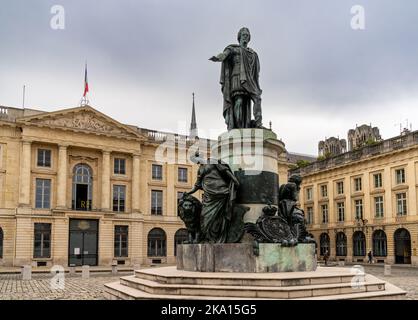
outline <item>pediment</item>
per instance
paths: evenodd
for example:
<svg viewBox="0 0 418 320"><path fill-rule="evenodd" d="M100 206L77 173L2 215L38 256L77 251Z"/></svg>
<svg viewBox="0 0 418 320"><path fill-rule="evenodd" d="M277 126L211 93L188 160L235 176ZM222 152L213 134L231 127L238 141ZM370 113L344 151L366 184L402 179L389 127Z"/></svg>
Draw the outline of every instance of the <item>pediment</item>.
<svg viewBox="0 0 418 320"><path fill-rule="evenodd" d="M141 134L134 129L123 124L105 115L89 106L80 107L53 112L48 112L32 116L24 117L17 120L17 122L27 125L32 125L41 127L45 127L89 133L101 135L120 137L143 140L144 138Z"/></svg>

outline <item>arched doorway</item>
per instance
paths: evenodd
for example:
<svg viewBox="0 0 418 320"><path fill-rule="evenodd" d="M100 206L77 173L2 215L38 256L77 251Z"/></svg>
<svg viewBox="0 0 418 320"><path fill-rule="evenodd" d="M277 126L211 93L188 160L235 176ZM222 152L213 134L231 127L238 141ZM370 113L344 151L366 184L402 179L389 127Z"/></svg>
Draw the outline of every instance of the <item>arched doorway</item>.
<svg viewBox="0 0 418 320"><path fill-rule="evenodd" d="M359 256L364 257L366 254L366 241L364 233L361 231L355 231L353 235L353 256Z"/></svg>
<svg viewBox="0 0 418 320"><path fill-rule="evenodd" d="M411 262L411 239L410 234L408 230L403 228L399 228L401 229L396 230L394 235L395 247L395 263L400 264L410 264Z"/></svg>
<svg viewBox="0 0 418 320"><path fill-rule="evenodd" d="M387 255L387 238L385 232L382 230L376 230L373 234L372 238L373 244L373 256L380 257L386 257Z"/></svg>
<svg viewBox="0 0 418 320"><path fill-rule="evenodd" d="M148 257L166 257L167 253L166 238L166 233L160 228L153 228L148 234L148 249L147 253Z"/></svg>
<svg viewBox="0 0 418 320"><path fill-rule="evenodd" d="M72 207L74 210L89 211L92 209L92 171L91 167L86 164L77 164L73 170L73 184Z"/></svg>
<svg viewBox="0 0 418 320"><path fill-rule="evenodd" d="M326 251L329 257L330 254L330 239L328 234L326 233L322 233L320 236L320 255L323 257Z"/></svg>
<svg viewBox="0 0 418 320"><path fill-rule="evenodd" d="M347 239L345 234L343 233L345 232L338 232L336 236L336 256L346 256L347 254Z"/></svg>
<svg viewBox="0 0 418 320"><path fill-rule="evenodd" d="M181 229L180 229L175 233L174 242L175 245L174 250L174 254L176 257L177 253L177 245L181 244L188 240L188 234L187 229L183 228Z"/></svg>

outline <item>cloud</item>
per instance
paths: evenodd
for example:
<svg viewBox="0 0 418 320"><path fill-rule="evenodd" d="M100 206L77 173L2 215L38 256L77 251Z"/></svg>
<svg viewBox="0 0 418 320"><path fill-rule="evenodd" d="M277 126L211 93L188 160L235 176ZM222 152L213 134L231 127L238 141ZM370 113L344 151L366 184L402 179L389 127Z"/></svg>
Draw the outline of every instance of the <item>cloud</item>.
<svg viewBox="0 0 418 320"><path fill-rule="evenodd" d="M39 1L4 1L0 15L0 38L3 44L0 54L0 105L21 106L21 91L23 84L27 84L27 102L29 106L49 110L77 105L82 93L84 61L88 61L89 71L90 99L93 106L120 121L148 128L177 130L179 123L190 120L192 92L196 92L196 100L198 127L202 131L225 130L222 115L222 99L219 82L220 65L208 61L209 57L222 51L225 46L236 41L236 34L240 27L248 25L252 34L250 45L259 53L261 64L260 80L263 91L263 113L265 126L271 119L274 128L286 143L288 150L316 154L317 142L327 136L346 137L347 130L358 124L371 122L380 128L383 136L387 138L398 133L395 122L417 119L418 81L418 48L416 24L418 16L418 2L399 3L387 0L375 1L290 0L282 1L188 1L184 0L168 1L88 0L62 1L66 15L66 29L61 31L49 28L50 9L56 2L47 0ZM366 28L363 32L350 29L350 7L355 4L364 5L366 16Z"/></svg>

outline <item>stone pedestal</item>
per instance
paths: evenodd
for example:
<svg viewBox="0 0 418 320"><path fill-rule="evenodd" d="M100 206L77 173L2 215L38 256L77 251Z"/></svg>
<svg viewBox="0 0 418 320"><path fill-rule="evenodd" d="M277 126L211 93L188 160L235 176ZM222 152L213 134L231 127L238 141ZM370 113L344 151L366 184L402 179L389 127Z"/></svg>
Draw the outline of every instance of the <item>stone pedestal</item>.
<svg viewBox="0 0 418 320"><path fill-rule="evenodd" d="M218 143L213 146L212 151L212 157L219 159L229 164L232 170L240 182L240 186L237 193L237 203L251 208L244 216L244 222L255 222L262 212L262 208L268 203L277 206L278 202L278 196L279 180L286 182L288 177L282 177L279 179L277 165L280 154L285 150L285 146L283 142L277 139L277 135L273 131L265 129L234 129L230 131L222 134L218 138Z"/></svg>
<svg viewBox="0 0 418 320"><path fill-rule="evenodd" d="M255 256L253 252L253 248L251 244L241 243L229 244L188 244L178 245L177 250L177 270L208 272L242 272L246 273L279 272L315 271L317 266L315 255L315 244L299 244L294 247L283 247L279 244L263 243L259 245L259 255Z"/></svg>

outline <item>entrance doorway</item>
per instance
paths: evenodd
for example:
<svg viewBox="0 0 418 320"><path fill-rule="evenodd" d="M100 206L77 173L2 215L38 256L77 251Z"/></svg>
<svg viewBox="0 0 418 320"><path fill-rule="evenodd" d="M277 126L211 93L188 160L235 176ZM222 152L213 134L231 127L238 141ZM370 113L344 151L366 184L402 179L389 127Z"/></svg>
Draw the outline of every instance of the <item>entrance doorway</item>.
<svg viewBox="0 0 418 320"><path fill-rule="evenodd" d="M98 220L70 219L69 234L69 256L68 260L70 265L74 265L79 266L85 265L96 266L98 263Z"/></svg>
<svg viewBox="0 0 418 320"><path fill-rule="evenodd" d="M84 164L79 164L74 167L73 178L73 193L72 206L74 210L85 211L90 211L92 207L92 170L88 165Z"/></svg>
<svg viewBox="0 0 418 320"><path fill-rule="evenodd" d="M396 230L395 235L394 233L395 247L395 263L400 264L411 264L411 239L409 231L403 228Z"/></svg>

